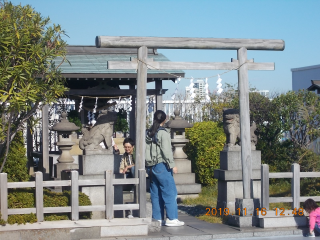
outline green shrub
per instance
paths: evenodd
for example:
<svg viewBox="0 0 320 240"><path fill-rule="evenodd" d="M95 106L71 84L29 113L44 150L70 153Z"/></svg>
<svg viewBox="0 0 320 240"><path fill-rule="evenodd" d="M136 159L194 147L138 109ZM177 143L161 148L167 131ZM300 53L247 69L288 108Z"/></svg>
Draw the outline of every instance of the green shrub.
<svg viewBox="0 0 320 240"><path fill-rule="evenodd" d="M35 208L35 191L32 187L27 189L10 189L8 196L8 208ZM58 193L52 192L48 189L44 189L44 193L43 200L44 207L65 207L71 205L70 200L70 191L65 191L62 193ZM19 223L17 224L28 223L26 222L32 223L37 221L36 214L17 214L15 215L8 215L8 223L10 224ZM51 213L49 214L44 214L44 220L46 221L65 220L69 220L69 213ZM84 206L91 205L91 202L88 196L83 193L79 192L79 205ZM91 212L83 212L79 214L79 219L90 219L92 214Z"/></svg>
<svg viewBox="0 0 320 240"><path fill-rule="evenodd" d="M190 141L186 145L184 149L189 158L192 162L192 166L193 170L196 174L197 181L202 184L211 186L215 184L216 180L214 178L214 169L219 169L220 157L220 150L221 152L226 141L226 137L221 123L213 122L209 121L207 122L203 122L195 123L193 127L189 129L186 129L186 136Z"/></svg>
<svg viewBox="0 0 320 240"><path fill-rule="evenodd" d="M29 214L21 214L9 215L8 218L7 222L10 224L18 224L33 223L37 222L37 218L35 214L33 213Z"/></svg>
<svg viewBox="0 0 320 240"><path fill-rule="evenodd" d="M2 214L0 212L0 225L4 226L5 224L6 226L6 220L5 222L2 218Z"/></svg>
<svg viewBox="0 0 320 240"><path fill-rule="evenodd" d="M68 121L75 124L75 125L79 127L79 130L76 131L80 133L82 128L81 118L80 120L78 111L74 110L70 110L68 113Z"/></svg>
<svg viewBox="0 0 320 240"><path fill-rule="evenodd" d="M24 145L24 141L23 137L22 132L18 132L10 145L8 156L7 160L4 166L3 173L7 173L7 177L9 182L17 182L28 181L30 177L29 177L27 165L26 149ZM3 159L1 159L1 165L3 161Z"/></svg>
<svg viewBox="0 0 320 240"><path fill-rule="evenodd" d="M126 132L128 132L129 128L127 120L127 112L122 107L117 114L117 119L115 123L114 124L114 131L117 132L117 131L125 133Z"/></svg>

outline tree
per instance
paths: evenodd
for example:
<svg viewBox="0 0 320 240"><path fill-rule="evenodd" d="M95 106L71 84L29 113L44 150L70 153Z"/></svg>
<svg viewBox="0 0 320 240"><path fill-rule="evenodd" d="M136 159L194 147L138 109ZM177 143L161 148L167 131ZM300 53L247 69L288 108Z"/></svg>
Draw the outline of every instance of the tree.
<svg viewBox="0 0 320 240"><path fill-rule="evenodd" d="M316 156L309 148L311 142L317 139L320 135L318 124L320 120L320 98L316 93L302 90L298 92L290 91L284 94L277 95L271 100L257 93L250 93L249 97L250 103L250 120L256 122L257 126L256 134L259 138L257 148L262 151L262 161L269 164L272 170L285 171L289 171L291 163L296 162L300 164L302 170L312 169L316 169L319 164Z"/></svg>
<svg viewBox="0 0 320 240"><path fill-rule="evenodd" d="M295 147L298 147L307 149L311 143L319 137L320 137L320 131L319 127L320 117L320 97L316 93L305 90L301 90L297 92L291 91L285 94L282 94L278 97L274 99L275 105L278 109L283 131L288 132L291 139Z"/></svg>
<svg viewBox="0 0 320 240"><path fill-rule="evenodd" d="M10 149L8 155L7 162L3 170L7 173L7 177L9 182L19 182L28 181L30 177L28 173L27 162L27 157L25 153L26 151L24 143L24 140L22 132L18 132L10 145ZM1 158L0 163L3 162Z"/></svg>
<svg viewBox="0 0 320 240"><path fill-rule="evenodd" d="M0 4L0 111L1 116L0 125L0 158L4 156L4 160L0 170L1 172L6 161L10 144L18 131L24 129L28 120L32 122L34 113L38 110L45 104L51 103L58 97L62 95L66 89L64 86L64 80L59 69L59 67L65 59L66 51L66 42L61 38L66 34L59 25L49 25L49 17L43 17L29 5L24 6L20 5L15 6L11 3L3 0ZM56 66L52 60L55 59L61 59L60 65Z"/></svg>
<svg viewBox="0 0 320 240"><path fill-rule="evenodd" d="M204 116L204 120L209 121L222 122L223 120L223 109L226 108L234 108L235 102L234 104L234 99L238 99L238 95L237 90L235 90L236 86L226 83L225 85L224 91L220 94L218 94L214 93L210 95L210 102L206 103L204 107L203 108ZM205 114L208 113L207 109L210 109L209 114Z"/></svg>

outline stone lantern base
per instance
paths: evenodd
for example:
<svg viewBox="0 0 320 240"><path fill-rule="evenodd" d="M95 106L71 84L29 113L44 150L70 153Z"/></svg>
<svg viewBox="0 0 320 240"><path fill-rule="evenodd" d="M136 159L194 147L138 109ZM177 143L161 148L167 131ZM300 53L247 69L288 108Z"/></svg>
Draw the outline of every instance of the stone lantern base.
<svg viewBox="0 0 320 240"><path fill-rule="evenodd" d="M61 171L66 170L78 170L79 168L79 164L75 163L57 163L55 164L54 165L54 178L57 180L61 180Z"/></svg>

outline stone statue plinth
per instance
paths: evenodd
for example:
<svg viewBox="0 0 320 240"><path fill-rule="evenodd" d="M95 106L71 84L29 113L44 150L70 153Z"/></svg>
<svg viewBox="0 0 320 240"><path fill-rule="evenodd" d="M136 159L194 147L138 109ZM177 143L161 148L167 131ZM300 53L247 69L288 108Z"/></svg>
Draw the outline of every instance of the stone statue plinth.
<svg viewBox="0 0 320 240"><path fill-rule="evenodd" d="M241 159L241 151L226 151L224 150L220 152L220 169L214 170L214 176L218 181L218 191L217 208L228 208L230 212L236 213L235 209L236 198L243 198L242 170ZM254 198L260 199L261 193L261 151L256 150L251 152L252 164L253 195Z"/></svg>
<svg viewBox="0 0 320 240"><path fill-rule="evenodd" d="M85 154L82 154L87 156L90 155L106 155L113 154L113 149L111 148L109 149L84 149L83 152Z"/></svg>
<svg viewBox="0 0 320 240"><path fill-rule="evenodd" d="M79 180L105 179L105 171L112 170L114 174L114 178L123 178L123 174L119 174L119 168L121 159L121 155L107 154L92 154L88 155L79 155ZM105 186L86 186L84 187L80 187L80 191L88 195L91 201L92 205L105 205ZM123 186L119 185L114 185L114 204L123 204L123 192L122 190ZM93 211L92 219L105 219L105 211ZM123 217L123 211L114 211L114 217L119 218Z"/></svg>

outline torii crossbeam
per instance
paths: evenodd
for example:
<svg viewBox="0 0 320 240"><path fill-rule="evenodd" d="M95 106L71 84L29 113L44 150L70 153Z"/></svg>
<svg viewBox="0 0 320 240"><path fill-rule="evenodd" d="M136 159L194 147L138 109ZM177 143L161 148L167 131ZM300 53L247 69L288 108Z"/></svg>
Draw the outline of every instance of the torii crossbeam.
<svg viewBox="0 0 320 240"><path fill-rule="evenodd" d="M158 69L165 70L179 69L188 70L225 70L238 69L238 81L240 108L241 153L243 188L243 195L244 199L252 199L251 178L252 180L250 126L249 103L249 93L248 70L274 70L274 63L255 63L251 60L247 60L247 50L265 50L280 51L284 50L285 45L283 40L247 39L232 39L200 38L175 38L153 37L121 37L99 36L96 39L96 47L113 48L138 48L138 61L134 58L127 62L117 61L108 61L108 69L137 69L137 101L136 154L137 163L136 172L139 169L144 169L145 165L144 161L145 157L145 153L146 107L145 103L146 95L147 71L147 63ZM184 62L155 62L151 59L147 59L147 48L168 49L209 49L232 50L237 50L237 59L227 63L220 62L216 63Z"/></svg>

